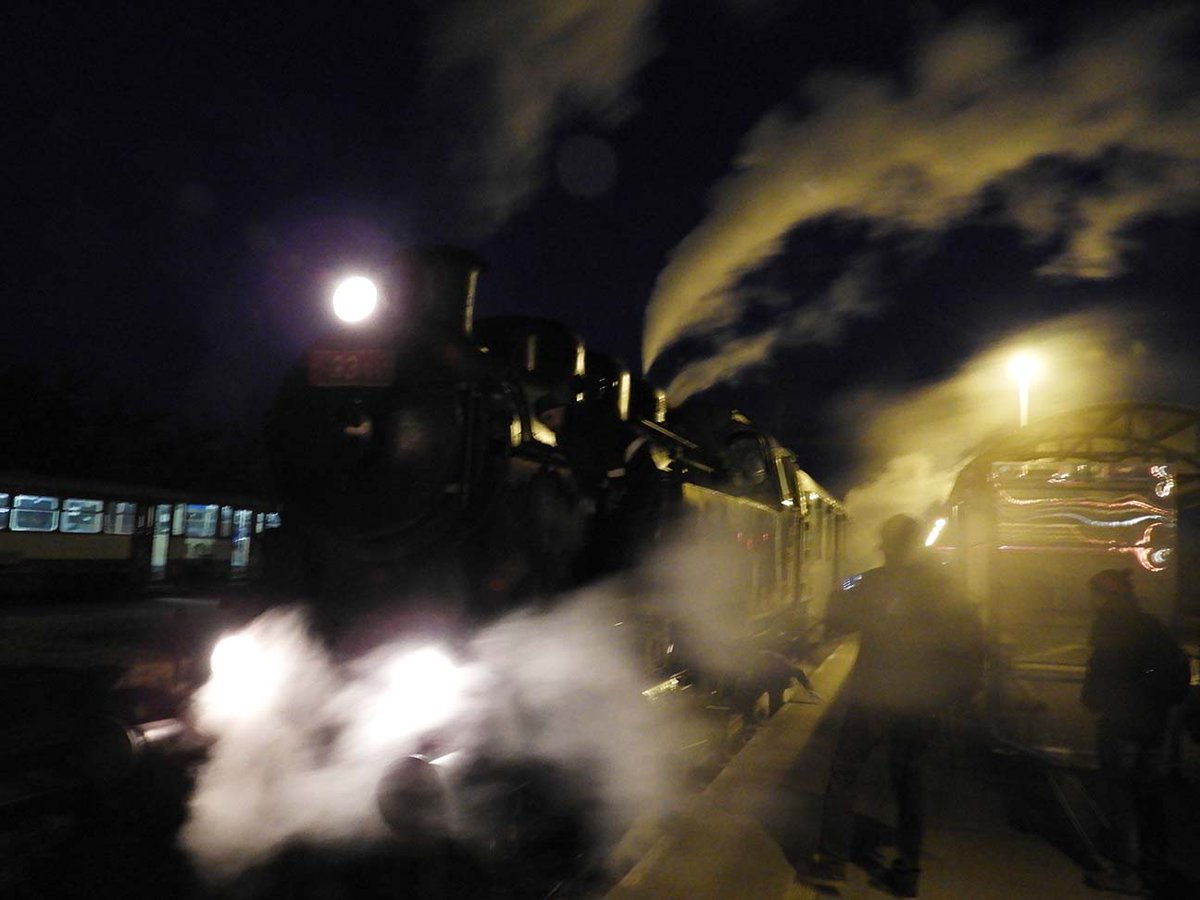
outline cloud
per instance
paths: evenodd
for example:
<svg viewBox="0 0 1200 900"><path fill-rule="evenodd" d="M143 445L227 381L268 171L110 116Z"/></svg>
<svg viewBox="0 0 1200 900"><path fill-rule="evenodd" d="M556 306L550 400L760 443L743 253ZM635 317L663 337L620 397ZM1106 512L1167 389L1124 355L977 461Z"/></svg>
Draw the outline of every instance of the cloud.
<svg viewBox="0 0 1200 900"><path fill-rule="evenodd" d="M470 113L483 119L464 132L465 158L457 161L473 174L475 200L486 219L494 225L521 207L540 185L552 131L565 115L586 113L616 124L632 109L629 91L634 76L656 49L651 27L658 0L510 0L500 3L489 0L463 0L445 8L433 37L434 91L442 74L471 78Z"/></svg>
<svg viewBox="0 0 1200 900"><path fill-rule="evenodd" d="M1124 228L1146 214L1188 208L1200 203L1200 101L1192 91L1193 73L1170 62L1171 39L1181 33L1190 10L1174 9L1116 22L1090 31L1050 56L1038 56L1027 49L1014 25L979 16L960 21L924 45L915 56L906 84L865 76L826 74L811 79L805 89L810 111L801 118L782 108L768 113L747 136L733 172L713 190L710 215L674 249L647 307L642 359L647 369L672 342L728 327L744 310L738 280L778 252L794 227L834 216L861 218L873 224L875 234L936 234L978 212L985 189L1005 199L1008 217L1033 240L1059 239L1063 249L1041 269L1045 275L1104 278L1120 272ZM708 361L706 379L726 377L751 356L735 344L736 355ZM765 332L754 343L769 352L772 342ZM843 311L847 318L866 312L854 306ZM784 319L778 328L795 330L795 320Z"/></svg>

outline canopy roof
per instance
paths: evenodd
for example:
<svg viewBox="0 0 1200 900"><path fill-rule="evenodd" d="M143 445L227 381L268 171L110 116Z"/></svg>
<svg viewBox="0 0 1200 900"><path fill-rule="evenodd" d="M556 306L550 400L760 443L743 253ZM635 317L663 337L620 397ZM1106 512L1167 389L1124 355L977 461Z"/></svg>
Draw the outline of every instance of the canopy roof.
<svg viewBox="0 0 1200 900"><path fill-rule="evenodd" d="M993 462L1055 459L1089 462L1145 461L1173 465L1179 475L1200 474L1200 410L1170 405L1124 402L1086 407L1037 420L1025 427L986 443L960 472L955 491L986 476Z"/></svg>

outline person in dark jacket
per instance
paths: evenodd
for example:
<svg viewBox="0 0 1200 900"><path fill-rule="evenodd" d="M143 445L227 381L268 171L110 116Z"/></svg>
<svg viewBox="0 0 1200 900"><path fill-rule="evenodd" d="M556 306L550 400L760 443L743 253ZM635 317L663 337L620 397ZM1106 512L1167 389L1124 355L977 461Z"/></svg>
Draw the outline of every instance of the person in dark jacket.
<svg viewBox="0 0 1200 900"><path fill-rule="evenodd" d="M859 654L844 690L848 703L826 786L818 850L810 874L812 881L834 885L844 880L853 836L854 802L859 775L873 748L886 740L891 781L896 800L898 859L876 879L879 886L901 897L916 897L924 826L923 764L929 742L937 727L937 716L952 706L969 700L978 686L983 656L983 632L975 611L959 600L933 561L922 559L917 520L901 514L886 521L880 535L885 564L866 573L840 597L832 616L835 627L860 633Z"/></svg>
<svg viewBox="0 0 1200 900"><path fill-rule="evenodd" d="M1187 695L1188 661L1181 648L1158 618L1139 609L1129 570L1111 569L1099 572L1088 582L1095 614L1090 638L1091 648L1081 695L1082 704L1096 716L1096 749L1107 796L1111 838L1109 854L1114 864L1113 869L1089 874L1086 883L1100 889L1136 895L1147 892L1166 877L1166 830L1162 799L1164 737L1171 707Z"/></svg>

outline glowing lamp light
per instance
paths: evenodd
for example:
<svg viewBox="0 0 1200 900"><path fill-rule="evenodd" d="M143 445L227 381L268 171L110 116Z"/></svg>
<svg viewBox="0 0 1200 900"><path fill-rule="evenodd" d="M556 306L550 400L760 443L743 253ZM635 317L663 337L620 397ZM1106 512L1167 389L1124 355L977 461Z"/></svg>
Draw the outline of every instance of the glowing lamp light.
<svg viewBox="0 0 1200 900"><path fill-rule="evenodd" d="M377 743L386 744L436 728L448 721L460 706L466 681L466 671L438 647L428 646L399 655L386 668L386 688L374 709L371 726L372 736Z"/></svg>
<svg viewBox="0 0 1200 900"><path fill-rule="evenodd" d="M332 302L335 315L341 320L348 323L360 322L372 315L378 305L378 288L368 277L356 276L343 280L334 291Z"/></svg>
<svg viewBox="0 0 1200 900"><path fill-rule="evenodd" d="M214 647L210 657L211 677L205 687L206 705L218 716L224 719L238 719L257 715L265 709L275 694L280 677L279 660L272 654L268 653L259 641L246 633L237 633L220 639Z"/></svg>
<svg viewBox="0 0 1200 900"><path fill-rule="evenodd" d="M210 665L214 677L231 680L257 680L262 662L260 649L256 641L247 634L233 634L220 639L213 648L210 659Z"/></svg>
<svg viewBox="0 0 1200 900"><path fill-rule="evenodd" d="M1019 404L1019 425L1024 428L1028 422L1029 400L1029 390L1031 382L1040 374L1042 367L1040 359L1033 354L1022 351L1010 358L1007 368L1009 377L1018 384Z"/></svg>

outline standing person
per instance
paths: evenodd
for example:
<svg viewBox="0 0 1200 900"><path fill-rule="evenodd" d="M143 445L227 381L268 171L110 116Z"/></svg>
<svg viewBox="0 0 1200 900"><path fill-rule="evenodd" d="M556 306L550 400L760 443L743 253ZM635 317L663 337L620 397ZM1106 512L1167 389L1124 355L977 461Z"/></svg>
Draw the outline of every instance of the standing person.
<svg viewBox="0 0 1200 900"><path fill-rule="evenodd" d="M1166 876L1166 829L1162 794L1164 740L1171 707L1186 698L1190 672L1186 655L1161 622L1139 608L1128 570L1111 569L1099 572L1088 581L1094 612L1090 654L1081 695L1083 705L1096 715L1096 751L1107 796L1110 825L1112 869L1088 874L1084 880L1094 888L1137 895L1156 887Z"/></svg>
<svg viewBox="0 0 1200 900"><path fill-rule="evenodd" d="M973 610L957 600L934 563L917 558L921 548L917 521L903 514L887 519L880 532L884 566L865 572L858 583L844 593L832 618L846 630L861 632L858 659L843 691L848 700L826 787L818 849L810 873L812 880L833 885L843 882L852 844L856 787L859 775L873 748L887 742L890 776L896 803L898 857L875 883L900 897L916 897L924 823L923 764L929 742L937 727L937 714L955 703L967 701L978 686L983 654L982 628Z"/></svg>

